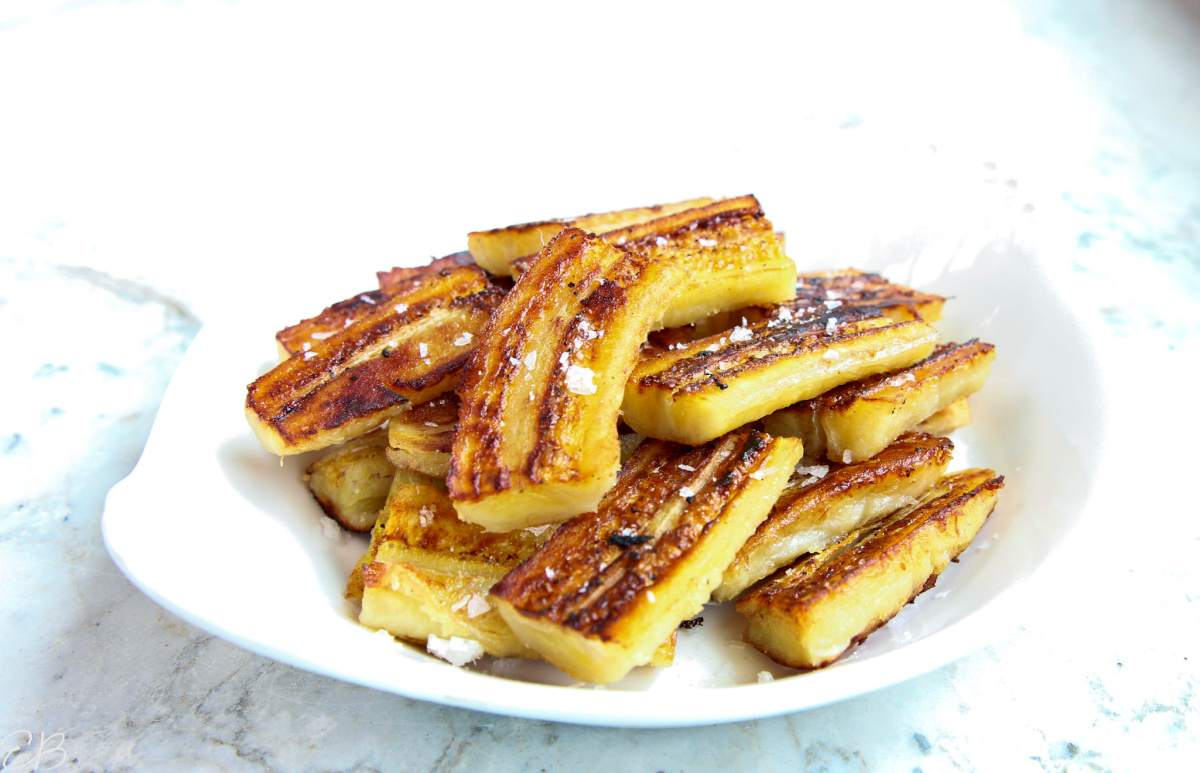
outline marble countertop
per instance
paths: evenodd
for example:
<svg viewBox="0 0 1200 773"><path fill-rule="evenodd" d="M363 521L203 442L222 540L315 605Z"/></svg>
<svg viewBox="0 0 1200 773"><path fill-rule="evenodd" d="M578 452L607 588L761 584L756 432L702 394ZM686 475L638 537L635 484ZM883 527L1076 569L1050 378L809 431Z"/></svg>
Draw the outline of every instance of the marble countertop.
<svg viewBox="0 0 1200 773"><path fill-rule="evenodd" d="M129 770L699 771L1177 770L1200 757L1198 514L1191 494L1190 444L1199 427L1187 385L1200 347L1200 8L1194 0L1073 3L1057 0L855 5L854 9L732 10L693 5L685 16L618 3L585 11L462 6L397 10L373 3L322 11L290 3L28 2L0 8L0 315L10 356L0 416L0 738L8 769ZM1113 412L1105 431L1111 456L1074 538L1045 565L1017 625L986 647L926 675L836 704L776 718L690 729L624 731L509 718L420 702L315 675L243 650L174 617L133 587L107 555L99 532L105 494L135 466L172 373L202 324L273 293L329 301L360 289L321 284L330 260L372 271L459 246L464 225L495 225L562 213L752 189L786 227L800 229L824 197L872 196L882 157L932 158L968 202L990 200L1018 214L1067 304L1095 339ZM847 169L845 190L806 191L803 169L831 148ZM903 249L904 245L830 243L830 260L852 261L855 249ZM162 518L193 518L182 490L163 499Z"/></svg>

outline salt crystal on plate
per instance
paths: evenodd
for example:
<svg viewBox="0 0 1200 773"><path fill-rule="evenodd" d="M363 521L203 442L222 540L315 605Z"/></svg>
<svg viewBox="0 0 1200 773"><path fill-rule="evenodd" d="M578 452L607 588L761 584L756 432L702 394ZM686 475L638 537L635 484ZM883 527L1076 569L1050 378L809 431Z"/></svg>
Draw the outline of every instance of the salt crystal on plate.
<svg viewBox="0 0 1200 773"><path fill-rule="evenodd" d="M685 486L679 489L679 494L681 497L688 498L695 496L695 492L690 488Z"/></svg>
<svg viewBox="0 0 1200 773"><path fill-rule="evenodd" d="M456 666L463 666L476 660L484 654L482 646L476 641L453 636L448 639L442 639L432 634L427 638L426 649L432 654Z"/></svg>
<svg viewBox="0 0 1200 773"><path fill-rule="evenodd" d="M418 344L419 356L423 358L427 356L428 352L428 347L426 343L422 342Z"/></svg>
<svg viewBox="0 0 1200 773"><path fill-rule="evenodd" d="M524 362L525 368L532 371L536 364L538 354L537 350L533 350L525 357Z"/></svg>
<svg viewBox="0 0 1200 773"><path fill-rule="evenodd" d="M337 522L327 516L321 516L320 523L322 529L322 533L325 538L331 540L336 540L340 539L342 532L341 528Z"/></svg>
<svg viewBox="0 0 1200 773"><path fill-rule="evenodd" d="M468 332L464 332L454 339L453 343L457 346L465 346L470 344L473 339L473 334Z"/></svg>

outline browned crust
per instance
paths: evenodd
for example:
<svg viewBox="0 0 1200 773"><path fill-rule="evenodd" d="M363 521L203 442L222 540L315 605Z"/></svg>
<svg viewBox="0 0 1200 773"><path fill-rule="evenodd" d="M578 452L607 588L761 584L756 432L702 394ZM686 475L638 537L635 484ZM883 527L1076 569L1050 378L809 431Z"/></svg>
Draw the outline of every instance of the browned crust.
<svg viewBox="0 0 1200 773"><path fill-rule="evenodd" d="M994 351L994 345L972 339L964 343L947 343L939 345L929 357L897 373L880 374L840 386L812 399L811 403L816 410L828 410L843 408L857 400L871 400L879 392L895 384L897 379L909 373L917 374L920 380L944 377L953 371L969 367Z"/></svg>
<svg viewBox="0 0 1200 773"><path fill-rule="evenodd" d="M596 217L624 212L629 210L619 210L612 212L591 213L565 218L557 218L518 224L481 231L470 232L474 235L487 235L502 234L508 231L517 230L528 230L537 229L547 226L559 225L566 227L577 221L581 221ZM657 213L687 202L677 202L675 203L665 203L631 209Z"/></svg>
<svg viewBox="0 0 1200 773"><path fill-rule="evenodd" d="M749 336L745 341L733 342L719 334L700 339L685 345L686 353L661 352L645 361L648 372L635 374L637 390L658 388L681 394L707 389L714 384L718 386L742 373L768 367L778 361L802 353L816 351L865 336L875 335L883 328L861 329L856 325L865 320L882 317L878 309L865 307L831 311L822 306L786 319L777 316L748 325ZM653 359L664 356L675 358L673 363L660 371L653 372Z"/></svg>
<svg viewBox="0 0 1200 773"><path fill-rule="evenodd" d="M621 473L617 485L607 493L596 513L583 514L566 523L537 553L506 576L491 593L509 603L524 616L548 621L607 642L614 638L613 628L648 587L668 579L679 568L681 560L719 520L730 502L751 483L750 474L755 472L775 441L763 433L743 429L698 447L653 440L645 441ZM679 508L675 516L653 531L654 516L669 508ZM694 486L692 497L681 497L680 489Z"/></svg>
<svg viewBox="0 0 1200 773"><path fill-rule="evenodd" d="M630 249L636 249L640 246L661 238L669 240L688 231L716 229L727 223L748 218L758 220L765 220L760 203L752 194L739 197L721 200L706 206L688 210L627 227L607 232L601 235L604 240ZM772 233L774 228L766 221Z"/></svg>
<svg viewBox="0 0 1200 773"><path fill-rule="evenodd" d="M851 638L847 647L838 655L823 662L812 665L807 665L796 663L789 663L788 666L805 673L822 669L829 665L863 642L872 634L889 623L893 617L886 617L876 621ZM931 575L921 587L913 592L905 603L905 606L914 603L918 596L935 587L940 574L936 572Z"/></svg>
<svg viewBox="0 0 1200 773"><path fill-rule="evenodd" d="M567 228L554 238L501 304L482 335L482 342L456 389L461 401L447 484L456 501L476 501L510 488L514 474L534 483L577 480L579 476L573 460L583 449L561 446L553 429L562 423L573 421L582 409L565 387L568 362L595 346L586 330L607 330L622 323L622 315L628 314L628 290L658 261L605 244L606 252L594 249L595 239L574 228ZM578 300L578 310L555 323L562 329L539 347L538 359L549 358L554 363L546 377L530 382L519 377L523 355L545 308L534 301L535 297L567 287ZM534 411L533 443L517 466L502 463L509 434L500 423L511 392L534 392L530 410ZM637 350L629 352L628 370L633 368Z"/></svg>
<svg viewBox="0 0 1200 773"><path fill-rule="evenodd" d="M404 450L432 453L449 453L459 409L460 401L456 394L448 393L430 401L414 406L411 410L391 419L390 430L393 445L398 431L403 432Z"/></svg>
<svg viewBox="0 0 1200 773"><path fill-rule="evenodd" d="M851 533L842 541L823 552L797 562L749 592L738 603L739 609L752 610L756 605L767 604L784 614L793 609L797 614L848 583L855 575L871 571L875 566L905 552L920 528L932 523L945 530L947 521L957 518L966 503L983 491L999 491L1004 486L1004 478L993 471L975 469L949 475L916 506L900 511L869 526Z"/></svg>
<svg viewBox="0 0 1200 773"><path fill-rule="evenodd" d="M381 290L370 290L334 304L325 309L319 314L283 329L276 333L276 339L281 348L290 355L302 351L304 344L313 345L315 335L324 339L346 328L348 321L352 322L375 311L379 305L387 300L388 294Z"/></svg>
<svg viewBox="0 0 1200 773"><path fill-rule="evenodd" d="M386 272L376 272L381 289L366 291L329 306L319 314L276 332L276 339L283 351L290 355L303 350L305 344L311 345L345 329L350 323L374 312L393 295L411 289L411 280L418 280L448 268L475 265L470 253L462 252L434 259L426 265L408 268L394 268Z"/></svg>
<svg viewBox="0 0 1200 773"><path fill-rule="evenodd" d="M672 242L692 231L717 229L732 226L738 222L748 220L753 224L749 229L755 234L773 234L773 227L763 214L760 204L754 196L749 195L718 201L705 206L674 213L666 216L600 234L599 238L609 243L634 251L643 251L661 239ZM519 272L527 271L535 256L528 256L514 261L513 266Z"/></svg>
<svg viewBox="0 0 1200 773"><path fill-rule="evenodd" d="M386 292L394 292L402 287L407 281L446 269L464 266L476 266L475 261L469 252L463 251L438 258L434 258L426 265L414 267L395 267L387 271L376 272L380 289Z"/></svg>
<svg viewBox="0 0 1200 773"><path fill-rule="evenodd" d="M802 486L796 481L784 491L767 518L747 541L734 565L759 546L773 540L796 519L788 514L812 508L869 488L882 478L909 479L918 469L948 464L953 454L953 443L948 439L915 432L905 434L874 457L863 462L847 465L832 463L828 472L818 481Z"/></svg>
<svg viewBox="0 0 1200 773"><path fill-rule="evenodd" d="M447 342L434 342L434 358L422 357L415 341L394 349L386 344L406 326L446 311L453 312L453 331L480 330L501 298L481 269L462 267L443 270L376 305L375 309L327 339L314 342L309 350L297 353L247 386L246 407L287 446L296 446L316 434L335 430L354 420L384 412L443 384L448 390L471 354L471 347L450 347Z"/></svg>
<svg viewBox="0 0 1200 773"><path fill-rule="evenodd" d="M792 303L797 306L809 306L828 301L836 301L845 306L873 306L886 313L904 310L904 317L935 321L945 300L943 296L922 292L909 287L891 282L878 274L852 269L798 274L796 300Z"/></svg>

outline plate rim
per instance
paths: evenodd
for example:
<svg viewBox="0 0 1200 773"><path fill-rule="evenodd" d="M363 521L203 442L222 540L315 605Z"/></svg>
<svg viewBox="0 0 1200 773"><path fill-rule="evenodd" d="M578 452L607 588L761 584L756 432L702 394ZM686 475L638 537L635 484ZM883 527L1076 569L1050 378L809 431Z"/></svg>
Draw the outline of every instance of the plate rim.
<svg viewBox="0 0 1200 773"><path fill-rule="evenodd" d="M113 528L148 493L142 479L153 465L164 431L161 419L163 409L172 410L173 396L182 390L180 375L209 341L223 329L247 326L245 319L221 318L202 327L179 363L167 389L147 442L133 470L107 493L100 525L105 547L120 570L137 588L165 609L201 629L257 654L327 677L420 700L506 716L583 725L631 728L666 728L751 720L816 708L880 690L946 666L1016 628L1014 614L1037 578L1051 570L1062 551L1053 547L1030 572L999 591L993 598L949 625L877 657L805 674L793 685L790 678L766 683L660 691L592 690L526 682L455 668L472 679L497 680L508 700L496 700L490 691L449 691L419 682L406 688L374 682L339 664L322 663L251 637L178 604L139 574L136 560L131 562ZM1076 311L1064 302L1059 306L1081 336L1085 358L1096 375L1096 402L1103 415L1098 427L1100 444L1090 466L1083 465L1086 481L1076 516L1067 523L1064 538L1080 526L1109 454L1109 387L1093 331ZM692 701L675 701L676 713L660 713L658 703L686 694L706 696ZM1048 274L1041 272L1046 285L1060 303L1064 297ZM438 670L453 669L448 664L436 663ZM630 711L633 702L641 704L641 711ZM740 699L753 693L754 701Z"/></svg>

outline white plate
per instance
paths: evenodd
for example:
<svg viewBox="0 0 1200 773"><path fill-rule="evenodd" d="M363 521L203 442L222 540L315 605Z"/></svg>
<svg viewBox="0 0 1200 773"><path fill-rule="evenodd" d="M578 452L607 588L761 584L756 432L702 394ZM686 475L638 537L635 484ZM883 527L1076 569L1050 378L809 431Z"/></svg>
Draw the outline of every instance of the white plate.
<svg viewBox="0 0 1200 773"><path fill-rule="evenodd" d="M189 622L253 651L319 673L420 699L502 714L587 724L638 727L683 726L764 717L822 705L895 683L949 662L1011 629L1007 613L1016 588L1034 572L1079 519L1099 461L1103 408L1099 370L1083 330L1068 313L1031 256L1011 244L988 248L950 265L906 265L907 276L893 276L954 297L939 328L948 341L977 336L998 345L998 359L989 384L973 401L974 425L958 433L955 467L989 466L1008 476L999 506L961 563L951 566L932 589L842 661L822 671L802 674L780 667L740 643L741 624L726 608L707 607L704 626L680 633L676 664L667 670L642 669L604 691L576 685L548 664L495 660L461 670L361 628L341 594L349 570L366 545L363 536L326 537L320 523L321 512L300 480L306 458L279 459L262 451L243 418L244 386L274 363L273 330L291 319L289 309L259 320L227 320L204 327L181 364L163 402L146 449L134 472L109 493L103 521L104 539L117 565L150 597ZM764 670L776 679L757 683Z"/></svg>

